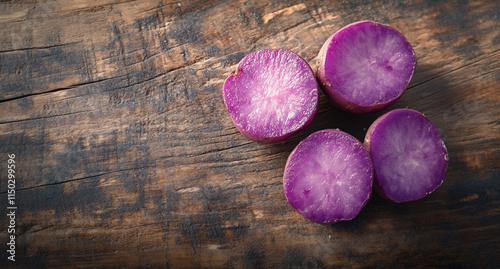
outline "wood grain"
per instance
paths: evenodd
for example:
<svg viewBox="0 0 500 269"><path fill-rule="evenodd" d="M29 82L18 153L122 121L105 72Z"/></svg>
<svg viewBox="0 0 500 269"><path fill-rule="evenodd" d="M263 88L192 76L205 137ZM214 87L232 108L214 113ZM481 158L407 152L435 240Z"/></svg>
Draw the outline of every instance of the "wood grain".
<svg viewBox="0 0 500 269"><path fill-rule="evenodd" d="M70 267L273 268L380 267L384 268L411 267L493 268L499 265L500 202L500 32L497 1L213 1L185 0L181 1L71 0L27 1L0 1L0 195L0 242L7 242L7 153L16 153L17 246L15 263L8 261L2 249L1 266L40 268ZM224 105L221 92L224 80L247 53L266 48L283 48L295 51L314 67L320 47L329 36L347 24L359 20L371 20L389 24L404 34L415 49L418 59L416 72L405 94L391 109L407 107L421 111L437 125L449 151L450 161L446 180L435 193L419 201L395 205L375 195L355 220L331 225L320 225L309 222L289 206L282 192L282 174L287 157L299 141L314 131L327 128L339 128L361 139L372 122L385 111L367 115L351 115L335 110L321 95L319 112L312 124L282 144L258 144L245 139L233 125Z"/></svg>

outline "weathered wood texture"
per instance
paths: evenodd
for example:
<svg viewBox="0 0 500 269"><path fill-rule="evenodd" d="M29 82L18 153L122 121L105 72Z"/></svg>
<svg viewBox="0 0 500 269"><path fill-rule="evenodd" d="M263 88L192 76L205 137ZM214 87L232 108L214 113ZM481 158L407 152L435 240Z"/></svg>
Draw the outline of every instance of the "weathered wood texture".
<svg viewBox="0 0 500 269"><path fill-rule="evenodd" d="M0 246L1 266L38 267L160 267L183 268L210 267L220 268L411 267L493 268L500 264L500 53L499 1L477 1L207 1L48 0L44 1L0 1ZM285 48L298 53L313 66L322 43L339 28L358 20L372 20L391 25L403 33L414 47L418 58L417 70L405 94L391 109L407 107L421 111L437 125L449 150L450 161L446 181L435 193L419 201L403 204L390 203L375 195L355 220L333 225L320 225L307 221L289 206L282 192L282 174L287 157L299 141L314 131L326 128L340 128L362 140L368 126L383 112L366 115L350 115L334 110L321 95L319 113L312 124L282 144L259 144L247 140L237 131L225 109L221 94L223 82L244 55L262 48ZM7 153L16 154L16 200L18 208L16 222L16 263L6 260L7 225Z"/></svg>

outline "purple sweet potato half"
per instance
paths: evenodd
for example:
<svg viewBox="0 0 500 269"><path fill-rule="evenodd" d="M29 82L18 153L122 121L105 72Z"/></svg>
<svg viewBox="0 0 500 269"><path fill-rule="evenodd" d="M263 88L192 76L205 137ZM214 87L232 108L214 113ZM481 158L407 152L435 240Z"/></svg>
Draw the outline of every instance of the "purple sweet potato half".
<svg viewBox="0 0 500 269"><path fill-rule="evenodd" d="M420 112L409 109L396 109L386 113L377 119L368 129L364 143L370 154L374 168L374 188L382 197L395 202L405 202L417 200L431 194L443 183L448 165L448 154L447 149L435 125Z"/></svg>
<svg viewBox="0 0 500 269"><path fill-rule="evenodd" d="M306 218L314 222L326 224L346 220L350 220L357 216L368 201L371 195L373 178L373 167L368 153L359 140L352 136L339 130L328 129L315 132L299 143L289 156L285 168L283 182L285 196L292 207Z"/></svg>
<svg viewBox="0 0 500 269"><path fill-rule="evenodd" d="M240 61L238 66L225 81L223 91L224 102L236 128L248 139L258 142L267 143L283 141L312 122L318 108L319 85L310 66L303 58L291 51L282 49L265 49L248 54Z"/></svg>
<svg viewBox="0 0 500 269"><path fill-rule="evenodd" d="M346 26L335 33L325 42L320 51L319 55L316 75L325 94L332 104L341 109L351 113L366 113L378 111L388 107L396 102L404 92L413 75L417 61L415 53L410 44L402 34L389 26L369 21L361 21Z"/></svg>

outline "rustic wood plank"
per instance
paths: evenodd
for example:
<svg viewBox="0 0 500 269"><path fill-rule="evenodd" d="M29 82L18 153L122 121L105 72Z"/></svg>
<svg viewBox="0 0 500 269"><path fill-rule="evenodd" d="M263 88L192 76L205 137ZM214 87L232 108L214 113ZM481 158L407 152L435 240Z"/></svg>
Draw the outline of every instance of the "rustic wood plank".
<svg viewBox="0 0 500 269"><path fill-rule="evenodd" d="M16 153L17 173L16 265L23 267L162 267L185 268L208 267L248 268L387 267L459 267L492 268L499 264L498 238L492 235L499 233L500 123L499 89L500 85L500 33L496 1L336 1L329 3L318 1L119 1L52 0L43 2L23 1L0 1L0 74L0 170L4 179L7 153ZM246 140L234 127L224 107L221 92L223 81L246 53L269 47L290 49L303 57L313 66L322 43L339 28L356 20L373 20L392 25L406 36L417 53L418 63L415 75L403 97L392 108L409 107L420 111L436 123L449 150L450 164L445 182L434 194L419 201L405 204L392 204L375 195L355 220L333 225L318 225L305 220L288 205L282 191L281 180L286 158L299 141L314 131L326 128L339 128L362 139L370 123L383 112L366 115L351 115L335 110L321 95L319 112L314 123L282 144L259 144ZM0 215L6 217L7 185L3 179L0 184ZM0 226L0 242L8 240L7 225ZM2 257L0 264L7 266L15 265Z"/></svg>

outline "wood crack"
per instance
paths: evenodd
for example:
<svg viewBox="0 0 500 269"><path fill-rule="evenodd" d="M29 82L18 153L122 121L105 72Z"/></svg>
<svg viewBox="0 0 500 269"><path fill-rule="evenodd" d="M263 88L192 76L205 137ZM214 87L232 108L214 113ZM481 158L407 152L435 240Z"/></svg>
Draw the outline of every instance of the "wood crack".
<svg viewBox="0 0 500 269"><path fill-rule="evenodd" d="M52 115L39 117L33 118L22 119L9 121L1 122L0 123L1 124L17 123L27 121L44 119L49 118L53 118L57 117L73 115L83 113L93 111L91 110L85 110L83 111L71 112L63 114Z"/></svg>
<svg viewBox="0 0 500 269"><path fill-rule="evenodd" d="M38 50L55 48L62 47L70 45L72 45L80 43L82 41L75 41L77 42L72 42L61 44L57 44L48 46L36 47L31 47L15 49L7 50L1 50L0 53L5 53L16 52L34 50Z"/></svg>
<svg viewBox="0 0 500 269"><path fill-rule="evenodd" d="M16 189L16 193L17 192L33 189L45 187L62 184L78 181L87 179L96 178L106 175L114 173L137 170L154 167L153 165L149 165L149 166L136 167L132 168L115 170L113 171L109 171L98 174L81 177L77 178L60 181L49 183L42 184L34 186L31 186L19 189ZM8 192L6 191L2 191L4 192L0 192L0 194L5 194Z"/></svg>
<svg viewBox="0 0 500 269"><path fill-rule="evenodd" d="M69 85L69 86L58 88L40 92L30 93L18 96L8 98L1 100L0 99L0 103L2 103L17 100L23 98L52 93L75 88L81 86L89 85L90 84L97 83L112 79L113 78L104 78L98 80L87 82Z"/></svg>
<svg viewBox="0 0 500 269"><path fill-rule="evenodd" d="M98 177L111 173L112 172L106 172L99 174L86 176L84 177L66 180L65 181L61 181L49 183L33 186L28 187L19 189L16 189L16 192L19 192L27 190L33 189L50 186L62 184L86 179ZM2 192L0 192L0 194L4 194L8 192L6 191Z"/></svg>
<svg viewBox="0 0 500 269"><path fill-rule="evenodd" d="M249 142L225 148L219 148L206 151L196 154L190 155L190 157L200 157L209 154L218 152L222 152L228 150L230 150L241 147L251 144L255 143L251 141Z"/></svg>

